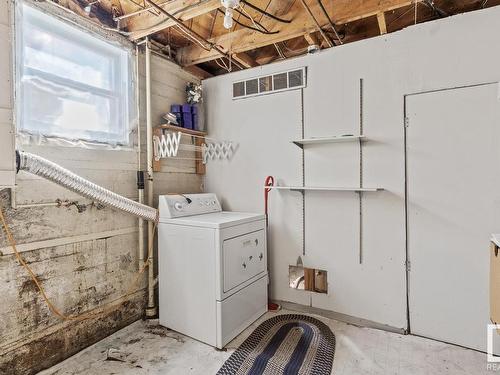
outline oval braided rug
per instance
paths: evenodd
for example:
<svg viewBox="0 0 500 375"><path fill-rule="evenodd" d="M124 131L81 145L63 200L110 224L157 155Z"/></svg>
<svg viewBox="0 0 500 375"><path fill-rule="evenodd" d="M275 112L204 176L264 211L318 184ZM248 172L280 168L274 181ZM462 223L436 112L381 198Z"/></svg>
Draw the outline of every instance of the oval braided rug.
<svg viewBox="0 0 500 375"><path fill-rule="evenodd" d="M298 374L331 375L335 348L335 336L326 324L310 316L290 314L276 316L263 322L239 347L222 366L216 375L257 375Z"/></svg>

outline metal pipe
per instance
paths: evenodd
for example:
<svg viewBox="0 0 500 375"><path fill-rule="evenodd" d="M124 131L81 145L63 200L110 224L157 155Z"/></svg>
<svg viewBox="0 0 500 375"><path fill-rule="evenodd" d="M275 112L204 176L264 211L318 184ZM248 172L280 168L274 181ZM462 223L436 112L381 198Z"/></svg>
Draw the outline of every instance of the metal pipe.
<svg viewBox="0 0 500 375"><path fill-rule="evenodd" d="M139 54L140 56L139 46L136 46L136 67L135 71L136 75L135 90L136 97L137 125L137 145L138 143L137 152L138 178L138 200L142 205L144 202L144 175L142 171L142 160L141 156L142 148L141 142L142 138L141 134L140 109L140 89ZM139 217L138 224L138 270L142 269L144 261L144 220Z"/></svg>
<svg viewBox="0 0 500 375"><path fill-rule="evenodd" d="M10 189L11 193L11 207L14 209L18 208L17 207L16 192L15 187L13 187Z"/></svg>
<svg viewBox="0 0 500 375"><path fill-rule="evenodd" d="M86 206L93 205L96 203L93 201L89 201L85 203L79 203L79 201L75 201L56 199L56 201L52 202L44 202L24 204L16 204L16 207L11 207L18 209L29 208L52 207L69 207L75 205ZM128 199L134 199L135 197L130 198L126 197ZM103 207L105 207L104 204Z"/></svg>
<svg viewBox="0 0 500 375"><path fill-rule="evenodd" d="M301 0L301 2L304 7L313 21L321 35L328 45L329 47L333 47L334 45L332 41L330 39L325 33L322 29L320 25L314 16L312 12L306 3L305 0ZM145 0L148 1L150 0Z"/></svg>
<svg viewBox="0 0 500 375"><path fill-rule="evenodd" d="M160 12L162 13L174 22L178 28L190 38L200 45L203 49L209 50L213 49L220 54L225 57L232 62L232 60L231 56L216 45L210 42L204 38L202 36L183 24L183 23L174 16L168 12L151 0L144 0L151 5ZM241 69L244 68L234 60L233 63ZM204 44L209 46L207 48Z"/></svg>
<svg viewBox="0 0 500 375"><path fill-rule="evenodd" d="M15 209L26 208L47 207L61 207L62 205L61 203L57 202L49 202L45 203L40 203L24 204L20 204L16 205Z"/></svg>
<svg viewBox="0 0 500 375"><path fill-rule="evenodd" d="M153 133L151 113L151 54L149 42L149 38L148 37L145 45L146 75L146 133L147 155L147 201L149 206L153 207ZM148 272L148 302L145 316L151 318L156 316L156 308L154 294L154 256L153 252L154 234L154 227L152 222L148 222L148 257L149 261Z"/></svg>
<svg viewBox="0 0 500 375"><path fill-rule="evenodd" d="M143 268L144 262L144 221L141 217L138 222L138 264L139 270ZM140 203L144 202L144 189L139 189L139 201Z"/></svg>
<svg viewBox="0 0 500 375"><path fill-rule="evenodd" d="M214 45L206 40L200 35L185 25L173 15L166 11L161 7L157 4L151 0L144 0L151 5L160 12L169 18L170 20L174 22L177 27L196 42L200 44L204 48L208 50L212 49ZM202 45L207 43L208 47Z"/></svg>

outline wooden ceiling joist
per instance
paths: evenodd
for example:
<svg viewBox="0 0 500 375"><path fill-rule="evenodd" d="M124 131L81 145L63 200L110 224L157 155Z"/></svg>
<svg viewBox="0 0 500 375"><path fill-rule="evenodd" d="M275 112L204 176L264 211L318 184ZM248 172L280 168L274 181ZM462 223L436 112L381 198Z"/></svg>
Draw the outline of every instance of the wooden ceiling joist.
<svg viewBox="0 0 500 375"><path fill-rule="evenodd" d="M380 31L381 36L382 35L387 33L387 27L385 18L385 14L382 12L381 12L377 14L377 19Z"/></svg>
<svg viewBox="0 0 500 375"><path fill-rule="evenodd" d="M315 45L320 46L321 44L317 36L313 33L308 33L310 34L304 34L304 38L310 46Z"/></svg>
<svg viewBox="0 0 500 375"><path fill-rule="evenodd" d="M301 36L314 32L317 28L311 20L310 15L304 11L303 6L299 0L285 13L273 13L279 16L285 16L289 19L292 19L292 23L285 26L269 19L264 19L260 22L270 31L280 31L276 34L260 34L247 29L239 29L231 33L225 33L209 40L224 50L230 50L237 54ZM333 0L330 5L329 12L332 16L332 20L336 25L349 23L360 19L374 16L398 8L414 4L416 0ZM207 51L195 45L190 46L179 49L177 54L178 60L181 64L187 66L213 60L221 56L215 50ZM308 5L312 13L321 15L321 10L316 1L309 1ZM326 23L320 26L325 27Z"/></svg>
<svg viewBox="0 0 500 375"><path fill-rule="evenodd" d="M233 55L232 58L238 62L246 68L250 68L254 67L259 66L259 64L247 54L245 52L241 52L243 53Z"/></svg>
<svg viewBox="0 0 500 375"><path fill-rule="evenodd" d="M174 26L174 22L164 15L156 15L148 12L143 13L129 18L127 23L128 29L131 33L129 37L132 40L136 40L168 28ZM210 12L220 7L220 0L174 0L163 5L162 8L169 13L173 15L181 21L186 21ZM157 0L156 3L161 3Z"/></svg>
<svg viewBox="0 0 500 375"><path fill-rule="evenodd" d="M192 66L186 67L185 70L197 77L201 79L205 79L213 77L214 76L205 70L195 65Z"/></svg>

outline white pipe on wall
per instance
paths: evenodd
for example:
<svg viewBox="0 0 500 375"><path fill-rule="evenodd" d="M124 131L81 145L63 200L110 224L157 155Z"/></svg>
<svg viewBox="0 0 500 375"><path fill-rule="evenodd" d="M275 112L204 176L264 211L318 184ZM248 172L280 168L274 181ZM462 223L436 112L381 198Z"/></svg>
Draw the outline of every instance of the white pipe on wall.
<svg viewBox="0 0 500 375"><path fill-rule="evenodd" d="M140 110L140 83L139 60L139 46L136 46L136 100L137 122L137 142L138 146L137 151L137 159L138 169L140 172L142 168L141 157L142 148L141 141L141 133ZM144 260L144 220L141 218L139 218L138 223L138 267L139 271L143 266ZM144 187L141 189L138 185L138 199L139 203L144 204Z"/></svg>
<svg viewBox="0 0 500 375"><path fill-rule="evenodd" d="M145 45L146 57L146 126L147 160L147 186L148 190L147 195L147 203L152 208L153 204L153 134L151 114L151 52L148 37ZM149 260L148 277L148 305L146 311L146 317L152 317L156 316L156 309L154 295L154 257L151 251ZM153 248L154 234L153 222L148 222L148 252Z"/></svg>

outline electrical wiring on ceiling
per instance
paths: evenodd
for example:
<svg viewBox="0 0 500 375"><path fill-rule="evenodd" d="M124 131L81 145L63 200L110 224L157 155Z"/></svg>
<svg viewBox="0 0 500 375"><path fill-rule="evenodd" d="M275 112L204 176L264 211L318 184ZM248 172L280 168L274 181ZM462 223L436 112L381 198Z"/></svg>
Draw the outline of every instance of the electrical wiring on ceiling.
<svg viewBox="0 0 500 375"><path fill-rule="evenodd" d="M267 33L272 33L270 34L279 33L279 31L272 32L268 32L270 31L258 21L257 21L252 17L246 11L242 6L241 9L242 10L236 9L235 9L237 13L249 20L255 25L256 25L266 32Z"/></svg>
<svg viewBox="0 0 500 375"><path fill-rule="evenodd" d="M279 31L276 31L270 32L262 26L263 25L258 24L262 29L257 28L252 26L247 25L241 22L236 19L234 19L234 21L236 24L248 29L253 30L260 33L267 35L270 35L279 33ZM247 16L236 9L235 10L235 11L245 17ZM224 14L224 10L223 12L220 8L216 10L221 13Z"/></svg>
<svg viewBox="0 0 500 375"><path fill-rule="evenodd" d="M321 0L317 0L318 4L320 7L320 8L327 19L328 22L336 37L336 40L342 45L343 43L339 35L333 22L325 8Z"/></svg>
<svg viewBox="0 0 500 375"><path fill-rule="evenodd" d="M283 19L272 14L254 5L248 1L244 0L241 0L241 3L248 5L251 8L259 12L264 16L268 17L276 21L283 23L289 24L293 21L289 20Z"/></svg>

